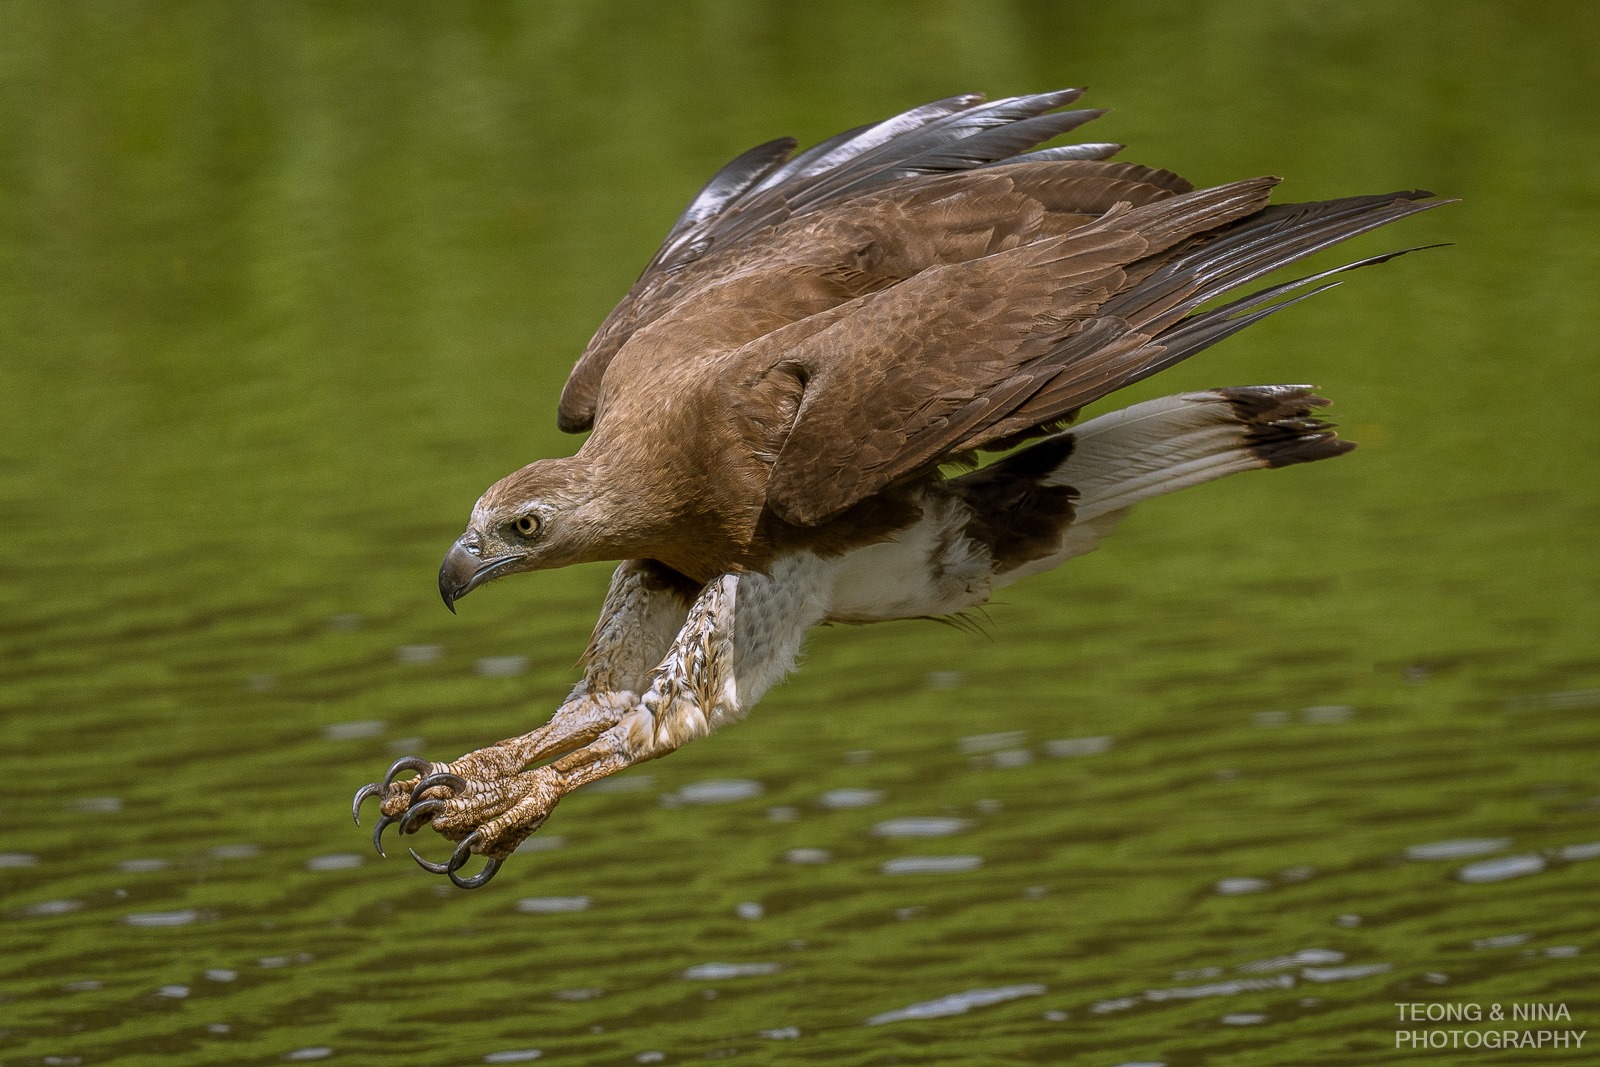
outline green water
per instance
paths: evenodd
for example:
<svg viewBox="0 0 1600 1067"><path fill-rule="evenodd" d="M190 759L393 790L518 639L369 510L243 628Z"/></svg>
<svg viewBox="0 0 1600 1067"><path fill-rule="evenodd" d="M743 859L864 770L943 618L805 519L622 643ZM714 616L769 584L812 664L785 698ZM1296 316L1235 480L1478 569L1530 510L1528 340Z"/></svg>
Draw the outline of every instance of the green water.
<svg viewBox="0 0 1600 1067"><path fill-rule="evenodd" d="M1396 1052L1396 1002L1565 1004L1571 1029L1600 1031L1600 834L1595 295L1600 284L1600 10L1586 3L850 4L128 4L0 5L0 706L0 1063L255 1064L322 1055L336 1063L445 1065L536 1048L549 1063L665 1062L1334 1064L1590 1062L1591 1050ZM1424 186L1466 201L1366 239L1354 251L1454 241L1368 273L1133 391L1129 399L1209 385L1311 380L1362 448L1346 460L1231 480L1146 507L1099 554L1007 591L978 636L926 623L819 631L801 671L744 723L569 801L487 889L444 890L402 857L380 862L347 817L349 794L403 752L447 758L538 724L567 691L607 578L605 567L524 577L474 595L454 619L438 603L433 570L483 487L525 461L574 447L554 429L554 396L573 357L702 177L739 149L785 132L810 140L955 91L1019 92L1073 84L1116 111L1085 132L1205 183L1278 172L1291 199ZM964 1013L864 1025L870 1018L970 990L1003 991ZM882 837L874 827L911 816L952 819L945 837ZM889 860L977 856L948 873L885 874ZM757 782L746 799L695 805L697 782Z"/></svg>

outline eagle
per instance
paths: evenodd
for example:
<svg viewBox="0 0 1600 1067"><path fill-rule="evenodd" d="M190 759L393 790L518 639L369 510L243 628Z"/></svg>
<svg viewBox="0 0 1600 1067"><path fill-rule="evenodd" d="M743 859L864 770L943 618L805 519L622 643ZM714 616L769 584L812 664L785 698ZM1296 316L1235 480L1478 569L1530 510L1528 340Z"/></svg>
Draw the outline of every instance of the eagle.
<svg viewBox="0 0 1600 1067"><path fill-rule="evenodd" d="M1171 171L1111 160L1124 146L1097 142L1037 148L1104 113L1071 108L1081 89L988 100L979 94L949 97L831 137L796 155L793 138L768 141L738 156L710 178L576 362L556 409L561 430L590 434L573 456L533 461L485 491L439 569L438 588L447 607L484 583L516 573L594 561L619 561L583 660L583 678L544 726L444 763L406 756L354 795L354 818L368 798L381 801L374 846L390 824L406 835L428 826L456 844L448 862L416 861L465 889L484 885L567 793L740 720L791 668L808 631L820 624L951 617L984 604L997 589L1091 551L1140 502L1237 472L1330 459L1352 450L1316 412L1328 402L1305 385L1242 386L1176 394L1076 422L1080 410L1336 283L1332 276L1413 250L1378 255L1212 303L1282 267L1375 228L1443 203L1421 190L1272 205L1273 176L1198 189ZM474 854L486 858L477 874L461 873Z"/></svg>

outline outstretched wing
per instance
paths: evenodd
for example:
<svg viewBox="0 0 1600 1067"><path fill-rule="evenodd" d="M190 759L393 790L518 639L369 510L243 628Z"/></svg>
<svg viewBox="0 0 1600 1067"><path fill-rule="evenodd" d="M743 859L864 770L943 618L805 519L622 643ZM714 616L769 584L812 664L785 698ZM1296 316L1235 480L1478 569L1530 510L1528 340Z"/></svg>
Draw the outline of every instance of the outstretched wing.
<svg viewBox="0 0 1600 1067"><path fill-rule="evenodd" d="M1120 202L1091 223L980 258L931 267L890 288L858 298L821 329L791 338L782 330L748 345L750 359L791 364L805 385L795 419L769 476L766 505L780 518L797 526L822 524L875 492L957 455L1072 416L1078 408L1161 369L1332 283L1316 284L1334 273L1392 258L1393 252L1264 290L1199 314L1198 306L1269 272L1357 234L1435 205L1418 191L1297 205L1265 206L1275 179L1265 178L1161 198L1135 208ZM996 167L997 174L1024 173L1032 167Z"/></svg>
<svg viewBox="0 0 1600 1067"><path fill-rule="evenodd" d="M684 211L635 285L602 324L573 369L558 405L558 425L567 432L582 432L593 424L602 380L613 357L636 331L659 318L706 280L711 262L725 268L729 257L752 247L759 254L761 241L751 239L789 220L799 219L909 179L976 168L996 162L1098 160L1114 155L1122 146L1102 143L1074 145L1021 154L1104 113L1097 110L1056 111L1082 95L1076 89L986 102L978 95L957 96L925 105L879 123L843 132L791 158L793 139L774 140L743 153L717 173Z"/></svg>

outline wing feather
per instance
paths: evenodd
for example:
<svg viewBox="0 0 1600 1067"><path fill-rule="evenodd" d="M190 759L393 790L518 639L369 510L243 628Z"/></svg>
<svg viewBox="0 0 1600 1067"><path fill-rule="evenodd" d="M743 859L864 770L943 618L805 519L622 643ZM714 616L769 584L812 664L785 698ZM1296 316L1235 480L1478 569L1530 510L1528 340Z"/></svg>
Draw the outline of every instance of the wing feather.
<svg viewBox="0 0 1600 1067"><path fill-rule="evenodd" d="M1331 276L1400 255L1390 252L1263 290L1207 312L1194 309L1276 268L1389 222L1437 205L1415 192L1268 208L1264 201L1276 179L1264 178L1171 197L1134 208L1120 206L1073 232L967 264L933 269L882 293L787 352L786 358L807 366L811 373L791 431L770 474L766 502L778 517L795 525L819 525L900 479L928 472L946 459L1073 416L1080 407L1204 349L1292 303L1332 286Z"/></svg>
<svg viewBox="0 0 1600 1067"><path fill-rule="evenodd" d="M839 134L789 159L794 143L784 138L752 148L722 169L691 202L637 282L600 327L571 372L558 407L558 425L567 432L581 432L593 425L603 377L614 356L635 332L669 312L684 295L715 272L706 268L707 260L722 260L789 219L806 216L917 176L964 170L1008 159L1101 113L1094 110L1047 115L1076 99L1082 91L1074 89L984 103L981 94L956 96L915 108L886 120ZM1088 145L1077 158L1102 159L1114 152L1116 145Z"/></svg>
<svg viewBox="0 0 1600 1067"><path fill-rule="evenodd" d="M980 447L1037 425L1075 414L1077 409L1114 390L1139 381L1183 360L1279 310L1337 284L1330 283L1257 311L1270 301L1343 272L1388 261L1412 249L1381 254L1262 290L1207 312L1193 313L1202 305L1279 268L1385 224L1453 201L1423 199L1433 195L1420 190L1392 194L1344 198L1325 202L1273 206L1234 225L1216 238L1180 253L1100 309L1101 316L1123 325L1124 341L1116 349L1091 360L1091 347L1071 337L1047 360L1063 368L1029 402L986 431L982 439L964 442L965 448Z"/></svg>
<svg viewBox="0 0 1600 1067"><path fill-rule="evenodd" d="M720 169L701 190L675 223L664 241L663 252L675 246L677 237L725 211L727 206L757 186L763 178L781 168L796 146L795 139L786 137L764 143L745 152Z"/></svg>

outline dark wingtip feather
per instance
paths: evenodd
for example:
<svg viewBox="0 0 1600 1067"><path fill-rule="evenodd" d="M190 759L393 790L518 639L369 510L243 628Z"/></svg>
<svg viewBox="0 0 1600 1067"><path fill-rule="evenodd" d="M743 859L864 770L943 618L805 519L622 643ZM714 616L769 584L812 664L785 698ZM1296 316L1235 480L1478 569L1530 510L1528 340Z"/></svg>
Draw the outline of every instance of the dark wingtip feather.
<svg viewBox="0 0 1600 1067"><path fill-rule="evenodd" d="M753 147L729 162L710 179L675 222L668 235L668 241L689 228L717 214L788 160L798 143L794 137L781 137Z"/></svg>
<svg viewBox="0 0 1600 1067"><path fill-rule="evenodd" d="M983 169L1031 163L1089 160L1107 160L1125 150L1126 146L1118 143L1104 142L1090 142L1043 149L997 160L983 165Z"/></svg>

